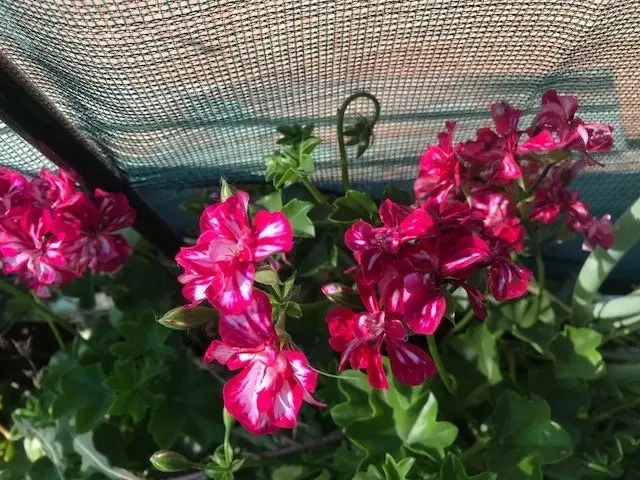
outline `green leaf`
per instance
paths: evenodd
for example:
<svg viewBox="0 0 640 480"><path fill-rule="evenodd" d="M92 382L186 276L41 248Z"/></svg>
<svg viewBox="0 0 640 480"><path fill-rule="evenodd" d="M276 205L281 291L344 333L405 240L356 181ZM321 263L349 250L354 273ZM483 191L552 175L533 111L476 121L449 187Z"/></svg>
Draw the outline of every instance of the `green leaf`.
<svg viewBox="0 0 640 480"><path fill-rule="evenodd" d="M450 452L446 457L442 465L439 478L442 480L496 480L497 477L495 473L488 472L470 477L468 476L460 459Z"/></svg>
<svg viewBox="0 0 640 480"><path fill-rule="evenodd" d="M314 203L293 199L286 204L282 209L282 211L288 218L293 230L294 236L309 238L315 237L315 230L313 222L309 219L308 214L310 210L314 207Z"/></svg>
<svg viewBox="0 0 640 480"><path fill-rule="evenodd" d="M415 462L415 458L409 457L404 458L400 462L396 463L393 457L388 454L385 457L385 462L383 465L383 471L387 480L406 480L406 476L407 476L412 467Z"/></svg>
<svg viewBox="0 0 640 480"><path fill-rule="evenodd" d="M348 190L343 197L337 198L334 202L335 210L329 216L329 220L337 223L350 224L359 219L367 220L371 222L376 218L377 212L377 205L369 194L355 190Z"/></svg>
<svg viewBox="0 0 640 480"><path fill-rule="evenodd" d="M557 336L552 345L551 350L555 359L555 367L558 378L563 378L574 377L588 379L593 379L601 375L605 369L605 365L601 355L596 348L601 344L602 338L601 334L589 328L577 328L566 324L563 332Z"/></svg>
<svg viewBox="0 0 640 480"><path fill-rule="evenodd" d="M535 396L530 400L521 397L513 391L507 391L499 397L497 405L489 420L493 435L488 443L485 457L490 470L498 474L498 478L507 478L511 480L530 479L542 480L541 465L555 463L569 456L572 451L572 445L568 434L561 426L550 420L550 410L548 404L540 398Z"/></svg>
<svg viewBox="0 0 640 480"><path fill-rule="evenodd" d="M381 199L381 203L388 199L396 203L404 205L410 205L414 202L411 194L401 189L395 185L391 184L385 190L382 195Z"/></svg>
<svg viewBox="0 0 640 480"><path fill-rule="evenodd" d="M257 200L255 203L262 206L271 212L277 211L281 211L283 207L282 194L280 190L278 190Z"/></svg>
<svg viewBox="0 0 640 480"><path fill-rule="evenodd" d="M300 305L296 302L292 302L292 301L287 303L287 306L285 312L287 316L294 318L302 318L303 314Z"/></svg>
<svg viewBox="0 0 640 480"><path fill-rule="evenodd" d="M136 372L136 365L132 362L128 362L122 365L116 364L114 374L109 377L105 380L105 385L111 389L116 396L109 408L109 413L116 415L130 415L134 421L139 422L143 419L150 405L158 400L158 396L151 393L144 384L144 379L139 377Z"/></svg>
<svg viewBox="0 0 640 480"><path fill-rule="evenodd" d="M53 414L57 417L75 415L75 428L78 433L84 433L92 430L107 412L113 398L111 392L103 384L105 377L101 364L94 364L83 366L73 363L73 368L65 373L60 379L57 396L52 406Z"/></svg>
<svg viewBox="0 0 640 480"><path fill-rule="evenodd" d="M176 330L187 330L201 326L207 323L218 319L218 313L215 309L199 306L191 308L187 308L181 306L170 310L157 320L158 323L166 327Z"/></svg>
<svg viewBox="0 0 640 480"><path fill-rule="evenodd" d="M311 248L307 250L299 249L296 252L298 271L301 278L313 276L324 270L331 270L337 268L338 264L338 248L335 244L333 237L328 234L324 234L311 244Z"/></svg>
<svg viewBox="0 0 640 480"><path fill-rule="evenodd" d="M116 307L123 311L134 311L149 307L156 307L161 303L167 302L167 294L168 280L166 270L157 262L135 255L126 262L116 275L110 288ZM166 309L170 305L166 305L160 312Z"/></svg>
<svg viewBox="0 0 640 480"><path fill-rule="evenodd" d="M496 346L496 336L490 333L486 325L483 323L470 326L464 333L453 338L451 343L453 348L468 361L476 364L479 371L486 376L490 384L494 385L500 382L502 378Z"/></svg>
<svg viewBox="0 0 640 480"><path fill-rule="evenodd" d="M255 274L255 282L265 285L280 285L279 275L269 266L265 266L257 270Z"/></svg>
<svg viewBox="0 0 640 480"><path fill-rule="evenodd" d="M179 436L186 435L190 437L201 445L208 445L212 442L222 443L224 432L222 420L222 401L220 389L211 377L199 369L186 351L173 363L168 375L170 381L163 391L163 397L152 407L149 424L149 430L157 444L162 448L169 448Z"/></svg>

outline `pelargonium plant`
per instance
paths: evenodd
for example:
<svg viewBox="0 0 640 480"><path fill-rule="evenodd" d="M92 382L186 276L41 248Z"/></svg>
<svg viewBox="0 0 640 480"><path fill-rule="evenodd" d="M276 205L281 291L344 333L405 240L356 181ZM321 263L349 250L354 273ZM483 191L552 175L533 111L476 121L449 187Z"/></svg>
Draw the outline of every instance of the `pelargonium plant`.
<svg viewBox="0 0 640 480"><path fill-rule="evenodd" d="M44 168L33 178L3 167L0 171L0 257L4 274L16 274L18 279L39 297L45 298L50 296L52 288L60 288L74 279L82 277L86 271L96 272L115 272L130 256L132 250L124 236L119 231L131 226L135 220L135 213L123 194L106 192L96 188L92 195L82 190L72 176L63 170L54 173Z"/></svg>
<svg viewBox="0 0 640 480"><path fill-rule="evenodd" d="M294 237L314 236L313 222L306 216L312 205L294 198L283 207L281 191L299 182L306 188L325 217L318 222L333 222L342 248L351 255L345 270L346 283L327 282L321 289L327 300L337 305L326 313L327 342L339 355L339 369L363 369L373 389L390 389L389 374L405 385L417 386L439 373L446 389L454 389L441 361L434 335L455 309L454 296L460 291L478 319L486 318L485 304L513 300L528 294L535 274L523 262L532 252L539 256L537 239L558 233L557 224L584 237L583 249L608 248L614 242L609 214L596 219L569 185L582 168L600 166L591 153L608 151L613 145L612 126L584 121L577 116L577 99L547 90L531 126L521 126L522 111L503 101L490 106L494 125L478 130L475 139L455 140L455 123L450 122L421 156L410 202L385 198L378 207L367 194L350 189L345 145L359 145L358 157L367 149L380 106L373 96L362 94L376 105L375 119L360 118L353 126L344 129L344 104L338 126L345 194L331 202L309 180L313 167L311 155L321 140L312 136L312 126L287 126L280 128L282 149L267 158L267 179L272 180L276 192L252 202L249 193L223 184L220 201L205 208L200 218L200 233L194 245L184 247L175 259L184 272L179 277L189 309L205 300L219 312L219 339L213 340L203 359L241 371L227 382L223 390L225 409L251 433L258 434L294 427L303 402L322 408L323 404L313 397L319 375L285 329L285 319L299 310L292 285L296 266L286 259L295 247ZM283 266L293 274L284 282L278 277Z"/></svg>

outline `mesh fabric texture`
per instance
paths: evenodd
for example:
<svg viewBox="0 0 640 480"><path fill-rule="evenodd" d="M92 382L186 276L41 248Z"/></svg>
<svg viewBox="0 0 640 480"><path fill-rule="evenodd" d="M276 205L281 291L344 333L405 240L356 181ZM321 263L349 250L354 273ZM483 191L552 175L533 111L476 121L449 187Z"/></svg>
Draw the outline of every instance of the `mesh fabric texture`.
<svg viewBox="0 0 640 480"><path fill-rule="evenodd" d="M458 138L471 137L477 128L489 124L488 105L503 97L530 114L537 107L541 93L550 88L579 96L582 118L614 124L616 149L602 159L607 168L584 173L577 183L594 214L611 213L616 219L640 193L640 1L628 0L388 0L339 2L316 0L213 1L209 0L0 0L0 48L48 98L113 160L142 194L177 229L183 229L187 218L176 206L195 187L215 185L221 175L234 181L260 179L264 171L264 156L274 148L276 125L289 122L313 122L324 141L315 158L317 171L313 179L322 188L339 189L339 172L335 134L335 111L347 95L363 89L379 97L383 111L375 132L375 143L359 161L350 161L353 186L379 193L380 185L390 182L408 185L415 175L418 156L449 118L458 122ZM0 124L0 163L33 172L48 162ZM575 255L576 245L550 250L548 255ZM348 113L367 113L370 107L364 102Z"/></svg>

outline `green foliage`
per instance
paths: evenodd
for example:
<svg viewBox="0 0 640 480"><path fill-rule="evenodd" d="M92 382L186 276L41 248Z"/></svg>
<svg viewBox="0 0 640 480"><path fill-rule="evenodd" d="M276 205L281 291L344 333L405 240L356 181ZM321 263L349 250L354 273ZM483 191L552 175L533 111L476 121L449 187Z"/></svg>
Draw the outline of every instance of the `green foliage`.
<svg viewBox="0 0 640 480"><path fill-rule="evenodd" d="M306 178L313 173L314 169L312 154L315 149L322 141L318 138L311 136L313 125L302 127L293 127L283 126L278 129L285 136L278 142L285 147L266 157L266 179L273 181L274 188L279 189L287 187Z"/></svg>
<svg viewBox="0 0 640 480"><path fill-rule="evenodd" d="M338 198L334 202L335 209L329 216L329 220L337 223L346 224L351 224L357 220L362 219L371 222L377 217L377 205L369 194L355 190L348 190L343 197Z"/></svg>

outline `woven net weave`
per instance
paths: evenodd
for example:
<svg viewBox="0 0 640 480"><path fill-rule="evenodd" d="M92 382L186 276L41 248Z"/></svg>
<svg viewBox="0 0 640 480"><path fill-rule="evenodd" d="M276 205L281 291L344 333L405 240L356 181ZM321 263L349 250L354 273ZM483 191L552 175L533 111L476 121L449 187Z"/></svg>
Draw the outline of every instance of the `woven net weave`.
<svg viewBox="0 0 640 480"><path fill-rule="evenodd" d="M616 149L602 159L607 168L584 173L577 183L596 215L610 211L617 218L640 193L640 0L388 0L335 2L323 0L255 0L231 1L191 0L0 0L0 48L50 100L115 162L147 200L178 229L184 227L184 215L176 206L191 188L214 185L221 175L236 181L258 179L264 174L264 155L273 149L277 124L312 121L325 141L317 152L315 181L321 188L340 188L334 115L345 96L363 89L379 97L383 111L375 132L375 143L360 160L351 162L353 185L377 192L381 183L408 183L415 176L417 157L449 118L459 122L458 134L462 139L489 122L488 105L503 98L532 114L543 91L550 88L579 96L581 118L614 124ZM0 124L0 163L34 172L47 161ZM350 114L369 112L365 103L350 110Z"/></svg>

